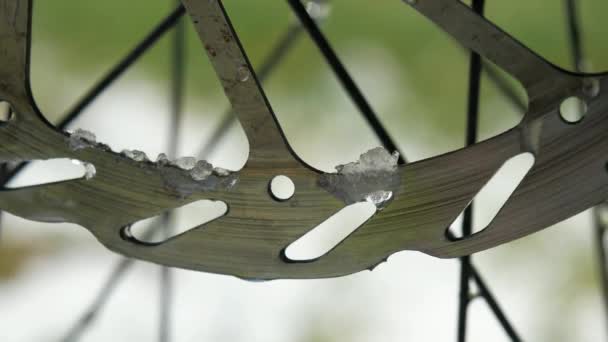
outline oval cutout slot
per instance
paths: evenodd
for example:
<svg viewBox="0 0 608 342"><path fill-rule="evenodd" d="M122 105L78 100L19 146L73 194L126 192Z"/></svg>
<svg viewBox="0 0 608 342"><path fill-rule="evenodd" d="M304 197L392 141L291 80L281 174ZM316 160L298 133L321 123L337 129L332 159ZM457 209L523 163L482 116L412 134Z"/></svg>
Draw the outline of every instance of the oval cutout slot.
<svg viewBox="0 0 608 342"><path fill-rule="evenodd" d="M473 215L473 233L478 233L487 227L494 219L498 214L500 210L506 203L533 166L535 159L532 153L522 153L507 160L488 182L487 182L474 198L475 204L475 209ZM462 231L461 229L464 211L454 220L448 229L452 237L458 239L462 239Z"/></svg>
<svg viewBox="0 0 608 342"><path fill-rule="evenodd" d="M154 245L161 244L169 239L193 229L203 224L206 224L223 216L227 213L228 208L225 202L220 201L200 200L180 207L169 210L159 215L139 221L124 230L128 238L140 243ZM169 215L168 221L163 216L167 214Z"/></svg>
<svg viewBox="0 0 608 342"><path fill-rule="evenodd" d="M284 255L289 261L298 262L305 262L314 260L326 254L351 234L374 215L376 211L376 206L368 202L359 202L348 206L342 209L289 245L284 251Z"/></svg>
<svg viewBox="0 0 608 342"><path fill-rule="evenodd" d="M32 160L19 174L6 184L6 188L12 189L24 187L33 186L85 178L89 179L94 177L96 171L93 165L89 163L85 163L77 160L66 158L58 158L46 160Z"/></svg>

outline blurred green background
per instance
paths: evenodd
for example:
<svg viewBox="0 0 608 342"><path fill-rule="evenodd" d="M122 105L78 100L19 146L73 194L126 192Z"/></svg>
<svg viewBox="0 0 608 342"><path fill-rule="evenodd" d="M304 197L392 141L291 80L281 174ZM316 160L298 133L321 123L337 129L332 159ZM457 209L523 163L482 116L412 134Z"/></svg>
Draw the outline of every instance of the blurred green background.
<svg viewBox="0 0 608 342"><path fill-rule="evenodd" d="M454 40L400 1L331 0L331 13L321 26L409 161L418 160L463 147L468 65L468 55ZM214 324L184 328L193 334L175 340L200 340L202 335L211 340L280 340L287 335L295 340L324 342L381 339L437 340L445 336L436 327L447 326L445 334L454 335L457 263L417 256L413 260L400 256L379 275L354 276L307 285L288 282L275 286L298 286L303 296L322 297L325 301L295 301L288 309L299 313L296 329L264 322L251 308L240 318L252 324L223 320L220 308ZM477 260L507 308L526 340L547 341L598 340L605 337L589 218L587 213L530 237L482 254ZM35 2L33 20L32 82L35 98L45 115L54 123L98 79L175 6L174 1L122 0L91 1L56 0ZM331 171L336 164L352 161L378 143L342 90L311 41L303 36L264 87L290 142L303 159L322 170ZM110 134L121 127L136 134L132 147L154 154L167 137L147 133L157 121L144 121L140 118L168 117L171 35L167 35L105 95L106 100L96 103L75 126L90 129L113 147L125 142ZM105 270L114 258L79 228L59 229L10 218L5 239L0 248L0 287L24 300L16 302L24 313L38 311L41 302L26 300L32 282L43 286L34 274L42 268L62 268L74 276L88 268L86 262L75 266L64 258L81 253ZM563 68L573 69L563 1L489 1L486 7L487 17L538 53ZM296 21L285 2L273 0L240 1L226 0L225 5L253 64L258 66L288 26ZM187 110L192 119L211 133L228 105L192 26L187 19ZM587 72L608 70L607 28L603 19L608 10L607 1L581 0L579 4ZM401 321L395 311L382 309L395 299L372 296L390 282L419 282L411 291L430 291L425 301L432 310L446 311L452 321L440 321L432 315L406 315ZM484 77L482 93L480 139L488 138L516 125L522 115ZM7 335L4 341L53 340L50 336L60 335L91 298L105 271L97 270L98 278L92 278L87 290L64 309L55 308L66 320L43 323L40 333ZM237 167L245 162L230 151L247 148L237 125L210 159ZM230 290L244 293L234 297L253 302L263 284L247 291L235 280L230 280ZM72 285L63 275L43 278L59 284L54 296L70 296ZM91 336L87 341L103 340L114 335L116 341L144 335L129 331ZM497 327L474 334L472 340L499 340L503 337ZM361 300L375 309L335 310L337 305ZM193 135L181 148L192 152L209 134ZM237 333L232 330L250 328L268 325L266 333ZM131 107L145 112L133 116L120 110L127 98ZM412 264L424 265L432 273L410 277L412 268L424 273L426 269ZM146 279L155 269L148 264L140 276ZM203 286L214 282L221 277L206 276ZM236 300L231 305L241 308L249 303ZM349 295L342 294L344 287L358 289ZM22 319L13 318L13 328L16 332ZM496 325L491 317L478 324ZM0 302L5 308L10 301L0 295ZM433 296L434 286L446 296ZM144 325L143 329L153 335L154 328ZM269 300L284 301L267 293ZM101 129L97 120L109 122ZM400 306L408 311L406 298ZM48 320L49 313L35 319ZM510 82L523 95L518 83ZM130 306L128 297L120 305Z"/></svg>

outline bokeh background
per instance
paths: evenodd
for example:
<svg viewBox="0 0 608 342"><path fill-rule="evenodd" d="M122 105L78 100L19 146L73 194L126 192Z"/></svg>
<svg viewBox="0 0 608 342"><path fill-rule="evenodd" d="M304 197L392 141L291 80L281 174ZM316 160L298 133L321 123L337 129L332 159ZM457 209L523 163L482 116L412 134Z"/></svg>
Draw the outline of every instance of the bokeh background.
<svg viewBox="0 0 608 342"><path fill-rule="evenodd" d="M415 252L400 252L371 272L367 271L338 279L252 283L232 277L176 270L172 330L173 341L454 341L456 329L459 261L441 260ZM322 28L408 159L414 161L464 147L468 54L447 35L400 1L331 0L331 11ZM586 212L531 236L476 255L474 260L520 334L528 341L599 341L605 338L605 318L602 308L590 213ZM60 341L93 300L120 257L106 250L84 229L75 225L33 223L7 214L2 217L3 235L0 247L0 341ZM56 123L77 99L176 5L169 0L93 1L56 0L35 2L33 16L32 86L38 105L49 120ZM312 42L304 35L264 86L289 141L303 160L320 169L332 172L335 165L352 161L379 143L338 84ZM105 93L70 127L89 129L115 150L138 149L153 157L166 150L170 111L170 34ZM85 341L156 341L159 311L159 266L136 261L80 340ZM493 21L541 55L563 68L573 69L567 32L563 1L488 1L486 13ZM181 126L180 156L192 155L216 130L228 106L193 28L187 21L187 59L186 114ZM285 2L276 0L224 1L253 64L258 65L287 27L296 23ZM587 72L608 70L607 28L604 19L608 2L596 0L580 0L579 4ZM480 139L486 139L516 125L522 114L484 77L481 106ZM234 123L205 158L224 168L237 169L244 165L248 144L240 126ZM484 302L475 300L471 306L470 341L508 341ZM62 162L33 166L13 181L12 186L69 178L78 172L77 165ZM486 216L484 210L501 200L496 194L508 185L498 183L477 205L476 219ZM182 226L199 222L199 215L191 213L178 218Z"/></svg>

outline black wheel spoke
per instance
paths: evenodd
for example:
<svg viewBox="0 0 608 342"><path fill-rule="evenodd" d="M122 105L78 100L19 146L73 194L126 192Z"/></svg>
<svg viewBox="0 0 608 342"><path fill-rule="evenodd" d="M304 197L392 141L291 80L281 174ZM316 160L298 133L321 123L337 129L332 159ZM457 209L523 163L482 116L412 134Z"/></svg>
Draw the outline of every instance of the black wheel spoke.
<svg viewBox="0 0 608 342"><path fill-rule="evenodd" d="M592 209L593 221L594 222L593 233L598 261L598 266L600 285L600 289L602 294L607 334L608 332L608 255L606 249L606 237L608 226L605 218L608 212L608 204L604 203ZM585 57L582 36L582 29L580 23L578 4L575 0L565 0L566 16L566 21L571 52L572 63L575 71L584 73Z"/></svg>
<svg viewBox="0 0 608 342"><path fill-rule="evenodd" d="M110 273L103 286L97 294L93 302L70 329L61 342L73 342L78 341L80 337L94 321L116 289L118 284L123 278L131 267L135 264L135 260L126 258L122 258L113 268ZM274 46L271 52L265 59L259 68L258 75L260 82L266 80L281 63L292 49L303 31L301 25L294 25L289 27L285 33ZM210 153L216 146L216 142L221 139L235 119L230 110L227 110L222 122L212 136L210 143L204 143L199 151L199 155L204 155ZM162 221L154 221L149 227L144 230L146 233L143 239L146 240L167 224ZM174 112L181 112L181 100L176 102L172 105ZM173 106L179 106L177 109ZM173 95L174 99L178 98Z"/></svg>
<svg viewBox="0 0 608 342"><path fill-rule="evenodd" d="M479 97L481 81L481 71L482 69L481 56L475 52L471 52L469 66L469 76L468 105L466 121L466 146L470 146L476 143L479 111ZM471 256L465 256L461 258L460 286L459 299L457 342L465 342L466 338L468 314L468 309L470 301L471 261ZM473 218L473 208L474 204L473 200L464 212L462 227L462 235L465 239L472 234ZM484 4L484 0L473 0L472 5L473 11L483 16Z"/></svg>
<svg viewBox="0 0 608 342"><path fill-rule="evenodd" d="M65 129L76 119L80 116L87 107L102 93L110 86L127 70L145 54L152 47L163 37L165 33L173 27L185 13L185 9L180 5L169 15L152 31L130 52L120 61L88 91L84 94L78 102L68 111L57 125L58 129ZM4 186L26 166L30 162L22 162L11 168L7 166L0 174L0 186Z"/></svg>
<svg viewBox="0 0 608 342"><path fill-rule="evenodd" d="M608 214L608 204L605 203L593 209L594 225L594 237L598 260L600 287L603 302L604 312L606 316L606 330L608 334L608 256L606 243L608 228L608 223L605 218Z"/></svg>
<svg viewBox="0 0 608 342"><path fill-rule="evenodd" d="M183 109L186 66L186 62L185 25L183 20L179 20L175 27L171 52L171 69L170 102L171 113L170 126L168 134L168 140L167 153L170 158L176 158L178 153L179 138L181 134L180 126L183 120ZM173 270L165 266L160 266L159 303L160 308L159 321L159 342L171 342L171 317L174 291L173 282ZM164 213L161 219L165 238L169 238L174 230L173 225L173 215L170 211Z"/></svg>
<svg viewBox="0 0 608 342"><path fill-rule="evenodd" d="M60 340L62 342L74 342L79 341L82 336L100 313L112 294L116 289L119 282L128 270L135 262L135 260L126 258L122 258L113 268L110 274L97 294L94 300L83 314L79 318L76 322Z"/></svg>
<svg viewBox="0 0 608 342"><path fill-rule="evenodd" d="M470 291L470 282L474 280L479 290L479 294L486 302L505 331L512 341L522 341L506 316L492 293L477 270L473 267L471 256L465 256L460 259L461 263L457 334L457 342L465 342L467 334L468 308L473 297ZM469 66L469 87L468 92L466 136L466 146L471 146L477 142L481 81L481 76L484 64L480 55L471 51ZM505 93L510 100L519 107L522 107L515 94L504 79L494 70L490 69L489 78L497 84L498 88ZM474 205L473 200L463 213L462 234L464 239L472 234ZM483 16L485 0L473 0L472 10Z"/></svg>
<svg viewBox="0 0 608 342"><path fill-rule="evenodd" d="M186 67L185 25L181 19L185 12L184 6L179 6L168 16L131 51L87 92L82 96L57 125L57 129L64 129L80 116L86 109L167 32L172 28L176 28L171 51L171 89L170 93L171 115L167 153L170 158L177 158L183 109ZM260 68L257 76L262 83L281 62L305 29L327 62L343 88L384 147L391 151L400 151L391 136L315 21L300 0L286 0L301 23L290 26ZM466 120L466 146L474 145L477 141L482 73L486 74L489 79L508 100L523 113L527 107L506 79L492 65L485 63L479 54L471 51L469 64L467 113ZM484 299L506 333L512 341L522 341L480 273L475 267L470 256L460 257L459 296L457 342L465 342L467 338L468 309L473 298L470 287L472 282L477 285L478 295ZM121 258L112 270L93 302L61 341L77 341L99 314L122 278L135 262L131 259ZM171 316L174 292L172 268L160 266L158 341L171 342ZM608 263L605 239L608 223L603 218L603 211L608 211L608 203L593 209L594 217L594 232L597 246L605 308L608 318ZM583 71L584 54L576 0L564 0L573 62L576 71ZM214 133L200 148L199 156L208 156L236 120L232 112L227 110ZM161 229L165 237L171 236L173 217L168 211L150 225L149 235ZM0 186L4 186L29 163L23 162L15 165L9 164L0 164ZM462 235L464 240L473 234L473 215L474 205L473 200L465 209L463 214ZM472 0L472 10L483 16L485 0ZM400 152L399 164L405 164L405 156ZM448 237L455 238L448 230Z"/></svg>
<svg viewBox="0 0 608 342"><path fill-rule="evenodd" d="M311 17L300 0L288 0L290 6L321 52L341 84L368 124L373 130L385 148L392 152L399 151L396 144L378 118L378 117L365 97L350 75L330 44L315 22ZM402 165L405 161L405 158L401 152L399 161Z"/></svg>
<svg viewBox="0 0 608 342"><path fill-rule="evenodd" d="M76 119L80 116L83 111L103 92L111 85L127 70L136 62L168 32L173 27L177 24L179 20L185 14L185 9L180 5L168 16L151 32L131 51L118 63L87 92L81 98L66 114L62 120L56 125L60 129L64 129Z"/></svg>
<svg viewBox="0 0 608 342"><path fill-rule="evenodd" d="M259 81L263 83L281 63L301 35L303 30L301 25L296 25L290 26L278 41L275 46L259 68L256 73ZM204 142L199 149L198 156L201 158L207 158L228 131L232 125L236 122L236 117L229 108L223 115L223 118L208 140Z"/></svg>
<svg viewBox="0 0 608 342"><path fill-rule="evenodd" d="M582 43L581 34L581 30L579 22L577 2L574 0L565 0L567 23L569 41L571 46L572 60L574 67L576 71L582 71L584 60Z"/></svg>

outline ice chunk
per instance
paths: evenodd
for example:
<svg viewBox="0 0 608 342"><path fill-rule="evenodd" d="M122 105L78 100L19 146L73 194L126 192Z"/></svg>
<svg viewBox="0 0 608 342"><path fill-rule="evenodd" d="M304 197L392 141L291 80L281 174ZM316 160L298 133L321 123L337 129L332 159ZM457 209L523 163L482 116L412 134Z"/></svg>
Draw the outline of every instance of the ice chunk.
<svg viewBox="0 0 608 342"><path fill-rule="evenodd" d="M148 161L147 155L142 151L136 150L123 150L121 153L131 159L139 162Z"/></svg>
<svg viewBox="0 0 608 342"><path fill-rule="evenodd" d="M197 162L196 158L194 157L181 157L174 161L173 163L180 168L186 170L191 170L196 166Z"/></svg>
<svg viewBox="0 0 608 342"><path fill-rule="evenodd" d="M84 162L82 163L85 169L85 179L88 180L92 179L96 174L96 169L94 165L90 163Z"/></svg>
<svg viewBox="0 0 608 342"><path fill-rule="evenodd" d="M166 188L176 192L181 196L185 198L199 191L212 191L218 189L230 190L238 183L238 174L221 168L214 168L212 164L204 160L197 160L193 157L182 157L169 163L166 154L159 154L156 165L160 172Z"/></svg>
<svg viewBox="0 0 608 342"><path fill-rule="evenodd" d="M164 153L160 153L157 158L156 161L157 164L162 165L166 165L170 163L170 162L166 154Z"/></svg>
<svg viewBox="0 0 608 342"><path fill-rule="evenodd" d="M329 15L331 11L331 5L326 1L309 1L306 5L306 9L311 17L317 20L322 20L326 19Z"/></svg>
<svg viewBox="0 0 608 342"><path fill-rule="evenodd" d="M392 191L377 191L370 194L366 197L366 201L375 205L378 210L382 210L383 209L389 204L393 197L393 195Z"/></svg>
<svg viewBox="0 0 608 342"><path fill-rule="evenodd" d="M238 182L238 178L236 177L232 177L228 183L227 184L226 188L229 189L233 188L237 183Z"/></svg>
<svg viewBox="0 0 608 342"><path fill-rule="evenodd" d="M196 162L195 166L190 170L190 174L193 179L197 181L205 180L208 177L212 174L213 170L213 165L203 160Z"/></svg>
<svg viewBox="0 0 608 342"><path fill-rule="evenodd" d="M368 151L361 155L358 161L335 167L338 173L321 175L319 181L320 186L344 201L346 205L364 201L368 201L374 203L379 209L387 206L400 186L401 178L398 172L398 153L390 154L385 148L379 147Z"/></svg>
<svg viewBox="0 0 608 342"><path fill-rule="evenodd" d="M77 129L72 133L71 137L76 138L83 140L90 141L88 142L94 143L96 142L96 138L95 134L89 131L81 129Z"/></svg>
<svg viewBox="0 0 608 342"><path fill-rule="evenodd" d="M217 167L213 169L214 173L218 175L218 176L225 177L230 175L232 173L228 170L223 168Z"/></svg>
<svg viewBox="0 0 608 342"><path fill-rule="evenodd" d="M81 129L76 129L70 136L69 141L69 145L70 149L74 151L90 147L96 144L96 136L92 132Z"/></svg>
<svg viewBox="0 0 608 342"><path fill-rule="evenodd" d="M211 191L219 189L230 190L238 183L238 173L232 173L224 177L214 174L212 165L204 161L199 161L193 169L188 171L172 166L166 166L158 165L165 187L176 192L183 197L187 197L196 192L203 191Z"/></svg>
<svg viewBox="0 0 608 342"><path fill-rule="evenodd" d="M391 154L385 149L381 147L377 147L361 155L359 161L337 166L336 169L340 174L353 174L369 172L388 171L393 171L396 169L399 156L398 151Z"/></svg>

